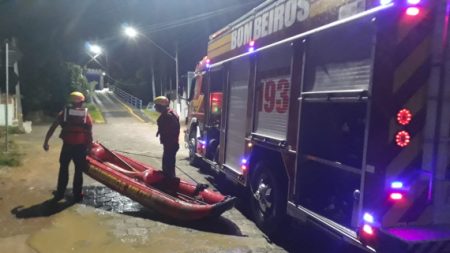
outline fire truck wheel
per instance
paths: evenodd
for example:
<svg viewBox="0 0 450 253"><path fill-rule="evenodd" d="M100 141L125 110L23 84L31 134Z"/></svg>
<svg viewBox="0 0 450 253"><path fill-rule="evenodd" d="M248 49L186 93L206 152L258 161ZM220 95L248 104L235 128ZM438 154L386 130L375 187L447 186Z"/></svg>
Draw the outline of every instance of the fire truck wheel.
<svg viewBox="0 0 450 253"><path fill-rule="evenodd" d="M188 148L189 148L189 164L193 166L198 166L199 163L198 158L195 154L197 145L197 141L195 137L193 136L196 136L196 133L192 134L190 136Z"/></svg>
<svg viewBox="0 0 450 253"><path fill-rule="evenodd" d="M264 231L267 235L273 235L280 226L279 225L284 216L285 204L286 199L279 179L275 175L273 171L266 165L269 163L260 162L255 166L255 170L251 179L251 209L254 220L258 227Z"/></svg>

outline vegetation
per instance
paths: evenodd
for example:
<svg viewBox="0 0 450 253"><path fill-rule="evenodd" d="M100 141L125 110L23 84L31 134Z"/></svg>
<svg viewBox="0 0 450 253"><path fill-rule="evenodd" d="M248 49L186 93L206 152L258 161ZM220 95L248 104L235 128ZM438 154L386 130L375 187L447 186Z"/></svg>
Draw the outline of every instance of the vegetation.
<svg viewBox="0 0 450 253"><path fill-rule="evenodd" d="M160 114L157 112L153 110L151 110L147 108L144 111L145 114L149 117L151 121L156 122L156 121Z"/></svg>
<svg viewBox="0 0 450 253"><path fill-rule="evenodd" d="M88 104L87 106L90 114L92 117L94 122L97 123L105 123L105 121L101 112L99 108L94 104Z"/></svg>
<svg viewBox="0 0 450 253"><path fill-rule="evenodd" d="M19 147L11 140L8 141L8 153L4 152L5 150L5 127L0 127L0 166L19 166L21 163L22 155L19 151ZM25 132L21 131L18 127L8 127L8 134L21 134Z"/></svg>
<svg viewBox="0 0 450 253"><path fill-rule="evenodd" d="M23 134L24 132L25 131L16 126L8 126L8 134ZM0 126L0 138L3 138L5 134L5 128L4 126Z"/></svg>
<svg viewBox="0 0 450 253"><path fill-rule="evenodd" d="M6 166L15 167L20 165L21 163L22 157L24 155L20 153L16 144L13 143L15 142L10 141L9 144L9 151L6 153L2 151L0 153L0 166Z"/></svg>

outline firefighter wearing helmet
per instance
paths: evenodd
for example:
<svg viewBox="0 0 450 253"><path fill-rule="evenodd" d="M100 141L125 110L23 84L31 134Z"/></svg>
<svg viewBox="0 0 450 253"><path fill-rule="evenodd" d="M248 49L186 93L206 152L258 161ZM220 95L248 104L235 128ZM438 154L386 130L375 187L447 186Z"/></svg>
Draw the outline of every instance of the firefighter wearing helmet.
<svg viewBox="0 0 450 253"><path fill-rule="evenodd" d="M68 170L70 161L73 161L75 165L75 169L73 183L73 200L76 202L80 202L83 196L82 193L83 177L82 173L88 166L86 159L87 152L91 145L92 141L92 120L86 107L82 107L86 97L80 92L76 91L69 94L69 105L64 108L58 115L56 119L50 127L45 137L43 147L45 151L49 151L49 146L48 142L53 134L58 125L62 128L61 132L59 136L63 142L59 160L60 166L58 178L57 188L54 194L53 201L58 201L64 198L64 194L68 183Z"/></svg>
<svg viewBox="0 0 450 253"><path fill-rule="evenodd" d="M163 153L162 168L164 175L168 178L175 178L175 172L176 154L179 148L179 138L180 128L179 117L173 110L169 108L169 99L164 96L159 96L154 99L154 106L156 111L160 113L158 120L157 118L158 131L156 135L160 137L160 142L163 146Z"/></svg>

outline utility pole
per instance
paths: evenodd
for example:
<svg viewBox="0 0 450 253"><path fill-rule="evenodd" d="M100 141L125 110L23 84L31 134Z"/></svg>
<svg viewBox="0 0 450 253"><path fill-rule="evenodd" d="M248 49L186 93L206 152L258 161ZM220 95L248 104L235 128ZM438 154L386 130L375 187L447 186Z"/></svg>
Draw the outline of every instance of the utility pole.
<svg viewBox="0 0 450 253"><path fill-rule="evenodd" d="M6 45L5 54L5 58L6 80L6 92L5 111L5 152L8 152L8 114L9 90L9 45L7 41L6 40L5 47Z"/></svg>
<svg viewBox="0 0 450 253"><path fill-rule="evenodd" d="M176 90L175 100L176 104L175 109L178 114L180 114L181 110L179 100L178 90L179 88L179 68L178 51L178 43L175 43L175 58L174 56L176 71L176 78L175 83L176 87L175 91Z"/></svg>
<svg viewBox="0 0 450 253"><path fill-rule="evenodd" d="M157 97L156 94L156 90L155 85L156 87L155 80L154 64L153 61L151 67L152 83L152 94L153 98ZM153 99L152 100L153 102Z"/></svg>

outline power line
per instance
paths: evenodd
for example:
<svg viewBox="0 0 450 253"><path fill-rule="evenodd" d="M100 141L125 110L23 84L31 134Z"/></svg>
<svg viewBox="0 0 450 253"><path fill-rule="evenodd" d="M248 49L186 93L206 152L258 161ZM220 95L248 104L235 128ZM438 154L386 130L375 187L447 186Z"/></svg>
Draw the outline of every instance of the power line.
<svg viewBox="0 0 450 253"><path fill-rule="evenodd" d="M259 0L255 0L242 4L240 4L220 9L205 13L200 14L193 16L172 21L168 22L151 25L146 29L146 32L151 33L159 32L194 23L214 17L245 6L253 5L258 2L262 2Z"/></svg>

